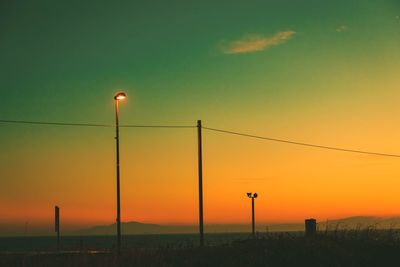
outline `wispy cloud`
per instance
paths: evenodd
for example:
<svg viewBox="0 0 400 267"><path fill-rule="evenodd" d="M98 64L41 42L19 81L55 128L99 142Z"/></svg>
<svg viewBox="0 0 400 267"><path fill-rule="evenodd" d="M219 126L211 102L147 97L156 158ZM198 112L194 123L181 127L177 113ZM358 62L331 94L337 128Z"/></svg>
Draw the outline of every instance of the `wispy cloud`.
<svg viewBox="0 0 400 267"><path fill-rule="evenodd" d="M336 28L336 32L340 32L339 33L348 31L349 27L348 29L348 26L344 25L340 25L340 26Z"/></svg>
<svg viewBox="0 0 400 267"><path fill-rule="evenodd" d="M223 45L223 52L226 54L230 54L247 53L261 51L269 48L269 47L278 45L283 43L289 40L297 32L293 31L282 31L284 32L279 32L273 36L265 36L258 34L247 35L242 38L238 40L232 41Z"/></svg>

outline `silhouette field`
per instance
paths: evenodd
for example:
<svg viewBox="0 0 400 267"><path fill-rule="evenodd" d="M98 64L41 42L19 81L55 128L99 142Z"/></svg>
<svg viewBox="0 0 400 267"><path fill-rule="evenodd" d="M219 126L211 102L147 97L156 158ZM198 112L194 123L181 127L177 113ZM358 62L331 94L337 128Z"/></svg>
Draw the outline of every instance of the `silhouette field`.
<svg viewBox="0 0 400 267"><path fill-rule="evenodd" d="M274 233L258 234L256 239L252 239L248 234L239 234L235 235L223 234L209 235L206 239L217 241L204 247L198 247L197 240L194 235L158 236L153 236L153 242L131 242L136 245L123 244L120 257L111 250L90 250L98 248L94 244L99 245L99 239L90 246L76 246L75 250L55 252L50 251L44 252L17 252L1 253L0 266L156 266L398 266L400 259L397 255L400 249L399 230L380 230L370 227L365 229L341 230L337 229L319 232L314 237L307 237L302 233ZM164 242L159 241L164 237Z"/></svg>

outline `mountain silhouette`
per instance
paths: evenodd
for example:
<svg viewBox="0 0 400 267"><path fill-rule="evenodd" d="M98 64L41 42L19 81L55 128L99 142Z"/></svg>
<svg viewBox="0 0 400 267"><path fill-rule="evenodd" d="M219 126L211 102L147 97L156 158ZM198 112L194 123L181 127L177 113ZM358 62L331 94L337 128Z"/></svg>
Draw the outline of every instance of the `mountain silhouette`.
<svg viewBox="0 0 400 267"><path fill-rule="evenodd" d="M343 229L363 229L369 227L373 227L379 229L395 229L400 228L400 217L385 217L363 216L354 216L345 218L318 222L318 230L326 230L328 225L328 230ZM133 235L138 234L175 234L198 233L198 225L169 225L149 224L132 221L130 222L123 222L121 227L123 234L129 234ZM251 224L210 224L205 226L205 232L210 233L251 232ZM261 233L265 232L290 231L304 231L304 223L280 224L256 224L256 231ZM97 226L81 230L75 233L77 234L86 235L115 235L116 224L110 224L112 225Z"/></svg>
<svg viewBox="0 0 400 267"><path fill-rule="evenodd" d="M380 229L400 229L400 217L355 216L340 219L330 220L317 222L317 229L321 231L327 230L344 229L363 229L369 227ZM122 234L129 235L152 234L181 234L198 233L198 225L163 225L159 224L143 223L135 221L121 223ZM54 229L52 224L45 225L21 224L0 224L0 236L47 236L54 235ZM78 230L67 230L61 231L61 236L68 235L116 235L116 223L107 225L101 225L85 228ZM251 233L251 222L244 224L209 224L205 225L205 233L236 233L240 232L245 233ZM279 232L304 231L304 221L302 222L287 224L276 224L256 223L256 231L261 233L270 232Z"/></svg>

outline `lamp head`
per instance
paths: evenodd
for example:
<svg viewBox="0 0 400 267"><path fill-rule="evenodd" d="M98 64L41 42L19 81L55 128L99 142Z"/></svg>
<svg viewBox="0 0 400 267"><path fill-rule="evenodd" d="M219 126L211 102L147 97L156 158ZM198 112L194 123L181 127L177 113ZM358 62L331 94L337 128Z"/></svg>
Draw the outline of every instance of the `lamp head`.
<svg viewBox="0 0 400 267"><path fill-rule="evenodd" d="M246 194L248 195L246 196L251 197L251 193L250 192Z"/></svg>
<svg viewBox="0 0 400 267"><path fill-rule="evenodd" d="M125 92L118 92L114 97L115 100L123 100L127 98L127 96Z"/></svg>
<svg viewBox="0 0 400 267"><path fill-rule="evenodd" d="M254 193L253 196L255 198L257 198L258 194L256 193Z"/></svg>

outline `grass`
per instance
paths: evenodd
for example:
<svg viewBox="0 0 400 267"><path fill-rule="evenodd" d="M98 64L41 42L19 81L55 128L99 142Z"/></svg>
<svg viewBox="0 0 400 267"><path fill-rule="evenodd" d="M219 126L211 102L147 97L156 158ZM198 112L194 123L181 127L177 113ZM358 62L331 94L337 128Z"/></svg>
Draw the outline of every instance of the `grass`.
<svg viewBox="0 0 400 267"><path fill-rule="evenodd" d="M397 230L377 230L373 228L366 229L344 230L336 229L329 231L319 232L316 236L308 238L298 234L282 233L272 233L259 235L256 240L247 239L201 248L190 245L186 246L181 245L158 248L132 248L123 250L119 257L113 252L95 253L88 253L84 251L73 253L49 253L45 254L35 253L20 253L0 254L0 266L55 266L59 267L68 266L153 266L233 266L283 266L319 266L323 267L356 266L364 267L375 266L400 266L400 236Z"/></svg>

